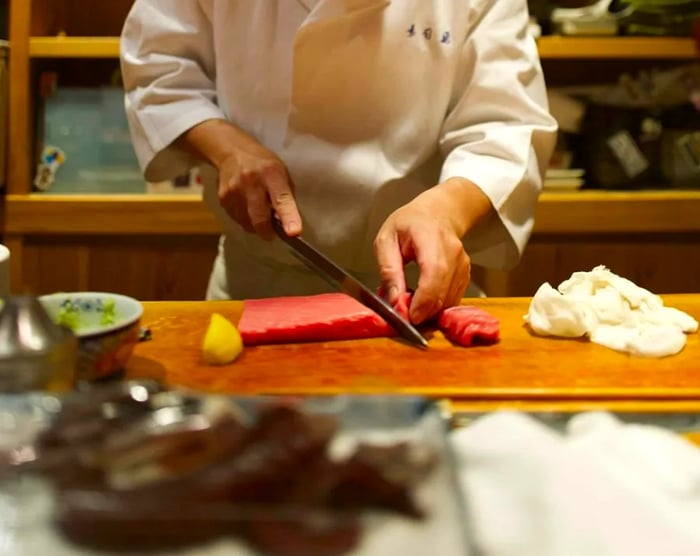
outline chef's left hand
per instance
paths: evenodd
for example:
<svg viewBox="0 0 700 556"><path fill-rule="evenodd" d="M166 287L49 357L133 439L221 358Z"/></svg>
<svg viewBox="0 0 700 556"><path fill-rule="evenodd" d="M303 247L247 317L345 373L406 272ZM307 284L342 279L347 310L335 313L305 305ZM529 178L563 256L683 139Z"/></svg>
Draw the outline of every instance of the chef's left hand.
<svg viewBox="0 0 700 556"><path fill-rule="evenodd" d="M415 260L419 269L419 280L409 310L410 321L419 324L435 316L445 308L458 305L470 280L470 258L463 248L462 237L492 211L492 205L484 193L473 183L461 178L452 178L426 191L407 204L394 211L386 220L375 238L374 248L382 281L382 288L390 303L394 303L398 297L406 291L404 267L408 262Z"/></svg>

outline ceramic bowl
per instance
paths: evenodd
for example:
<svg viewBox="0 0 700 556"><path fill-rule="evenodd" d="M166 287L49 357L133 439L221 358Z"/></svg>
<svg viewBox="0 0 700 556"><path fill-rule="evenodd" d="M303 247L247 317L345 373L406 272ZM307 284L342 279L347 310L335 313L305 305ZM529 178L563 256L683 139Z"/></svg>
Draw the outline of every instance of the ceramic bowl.
<svg viewBox="0 0 700 556"><path fill-rule="evenodd" d="M143 308L140 302L133 298L118 294L106 292L61 292L42 296L38 298L53 321L71 329L78 339L78 355L76 374L78 380L94 380L108 377L122 370L138 342L140 322L143 312Z"/></svg>

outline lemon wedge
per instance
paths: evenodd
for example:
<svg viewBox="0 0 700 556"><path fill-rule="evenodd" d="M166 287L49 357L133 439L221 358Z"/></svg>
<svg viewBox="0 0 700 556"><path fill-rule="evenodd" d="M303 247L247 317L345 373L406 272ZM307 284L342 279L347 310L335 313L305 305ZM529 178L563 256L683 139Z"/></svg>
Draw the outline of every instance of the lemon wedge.
<svg viewBox="0 0 700 556"><path fill-rule="evenodd" d="M203 358L206 363L214 365L220 365L230 363L240 355L243 350L243 346L242 339L238 330L230 321L220 314L213 313L203 341L202 352Z"/></svg>

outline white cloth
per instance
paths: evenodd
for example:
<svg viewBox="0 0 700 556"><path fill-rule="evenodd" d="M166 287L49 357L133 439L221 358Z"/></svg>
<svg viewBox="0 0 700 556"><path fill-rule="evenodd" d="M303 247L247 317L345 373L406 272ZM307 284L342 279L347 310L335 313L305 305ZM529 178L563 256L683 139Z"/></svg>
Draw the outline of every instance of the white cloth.
<svg viewBox="0 0 700 556"><path fill-rule="evenodd" d="M661 357L673 355L681 351L686 344L686 333L697 332L699 323L691 316L675 308L665 306L661 297L612 272L601 264L589 272L575 272L555 289L548 283L542 284L534 295L525 318L533 332L539 335L577 338L586 336L593 342L615 350L640 356Z"/></svg>
<svg viewBox="0 0 700 556"><path fill-rule="evenodd" d="M196 162L171 144L182 132L210 118L227 118L279 155L289 169L304 222L305 237L353 272L364 273L375 269L372 241L388 214L434 184L456 175L472 180L486 193L500 216L464 240L474 264L503 269L515 264L531 233L535 205L542 186L542 176L555 143L556 123L547 110L546 90L535 42L527 33L528 13L526 0L486 0L401 2L385 0L253 1L217 0L136 0L122 30L121 53L127 112L137 156L149 180L169 179L188 170ZM216 198L215 175L205 178L205 199L223 222L227 234L251 253L288 265L298 264L277 240L272 245L242 231L225 215Z"/></svg>
<svg viewBox="0 0 700 556"><path fill-rule="evenodd" d="M465 495L469 528L481 556L698 556L700 549L700 451L691 443L667 430L647 425L625 424L608 413L584 413L574 417L565 432L559 433L525 414L502 412L481 417L472 424L453 433L451 440L457 455L461 484Z"/></svg>

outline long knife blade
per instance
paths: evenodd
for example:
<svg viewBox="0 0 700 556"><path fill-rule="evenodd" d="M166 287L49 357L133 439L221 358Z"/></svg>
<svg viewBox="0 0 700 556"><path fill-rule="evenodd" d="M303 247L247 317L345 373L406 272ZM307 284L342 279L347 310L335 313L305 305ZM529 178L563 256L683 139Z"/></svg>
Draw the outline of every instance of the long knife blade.
<svg viewBox="0 0 700 556"><path fill-rule="evenodd" d="M413 345L423 349L428 348L428 342L412 324L404 318L387 302L354 277L300 237L291 237L286 234L279 219L273 214L272 221L273 228L280 239L287 244L294 255L334 287L339 289L357 300L375 312L391 325L398 334Z"/></svg>

